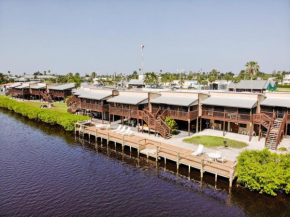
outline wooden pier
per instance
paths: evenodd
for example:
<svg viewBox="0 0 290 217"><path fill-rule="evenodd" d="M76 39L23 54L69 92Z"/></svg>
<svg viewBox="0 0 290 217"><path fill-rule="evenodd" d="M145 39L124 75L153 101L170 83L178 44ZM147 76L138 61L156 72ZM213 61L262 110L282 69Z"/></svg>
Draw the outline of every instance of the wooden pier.
<svg viewBox="0 0 290 217"><path fill-rule="evenodd" d="M155 161L164 160L165 165L168 160L175 162L177 167L177 171L179 170L179 166L183 165L187 166L190 174L191 167L200 170L200 174L202 179L204 173L207 172L215 175L215 182L217 182L218 176L223 177L229 179L229 186L232 187L233 180L235 179L235 175L236 167L237 163L227 160L224 163L211 160L206 154L196 156L190 155L193 151L179 147L174 146L138 136L134 135L130 136L127 136L116 133L109 129L101 128L97 128L94 124L87 122L80 122L75 125L75 133L84 137L86 133L90 141L92 135L95 139L99 138L106 141L108 145L110 141L115 143L115 147L119 143L122 147L123 152L125 146L129 147L131 151L136 148L138 157L142 155L155 159Z"/></svg>

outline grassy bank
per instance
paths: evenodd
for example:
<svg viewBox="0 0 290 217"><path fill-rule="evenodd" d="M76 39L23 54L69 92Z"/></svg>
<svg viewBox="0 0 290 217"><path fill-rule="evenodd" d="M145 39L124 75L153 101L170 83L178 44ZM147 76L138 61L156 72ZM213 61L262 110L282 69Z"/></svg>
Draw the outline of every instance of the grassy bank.
<svg viewBox="0 0 290 217"><path fill-rule="evenodd" d="M54 101L53 106L51 109L52 110L64 112L66 112L68 108L66 104L64 103L55 103ZM25 101L22 103L24 103L28 105L39 107L42 105L46 105L49 104L44 102L30 101Z"/></svg>
<svg viewBox="0 0 290 217"><path fill-rule="evenodd" d="M78 115L74 115L67 112L62 108L55 107L55 109L47 109L39 108L39 105L31 104L30 104L26 102L19 102L8 97L4 96L0 96L0 108L5 108L13 111L29 118L29 119L33 119L42 121L53 125L57 124L63 127L65 130L70 131L74 130L74 126L76 122L89 119L89 117L85 116ZM32 103L34 102L29 102Z"/></svg>
<svg viewBox="0 0 290 217"><path fill-rule="evenodd" d="M282 154L272 153L267 149L266 149L262 151L254 150L246 150L241 153L238 158L237 173L238 179L243 185L251 190L256 191L260 193L265 193L276 197L278 191L284 190L287 194L290 193L290 154Z"/></svg>
<svg viewBox="0 0 290 217"><path fill-rule="evenodd" d="M213 148L221 146L224 146L224 141L227 141L227 145L228 147L239 148L243 148L247 146L248 145L244 142L233 140L221 137L209 136L194 136L194 137L183 139L183 143L184 142L197 145L200 144L204 145L204 146L209 148Z"/></svg>

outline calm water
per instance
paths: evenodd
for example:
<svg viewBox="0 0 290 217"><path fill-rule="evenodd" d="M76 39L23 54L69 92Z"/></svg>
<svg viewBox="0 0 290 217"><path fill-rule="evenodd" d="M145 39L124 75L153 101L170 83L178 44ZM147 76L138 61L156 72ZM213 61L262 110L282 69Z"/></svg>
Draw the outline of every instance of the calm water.
<svg viewBox="0 0 290 217"><path fill-rule="evenodd" d="M290 197L283 195L274 198L251 192L241 187L234 186L232 190L228 190L228 181L220 179L215 187L213 176L206 174L202 184L199 179L199 171L193 171L188 179L187 168L181 167L180 175L176 174L174 163L165 169L161 161L158 165L153 161L147 162L145 158L137 159L134 151L130 157L130 152L126 149L123 155L119 146L116 153L113 143L108 149L105 144L102 148L100 143L91 142L80 140L73 135L66 133L59 128L35 122L9 112L0 109L0 216L290 216Z"/></svg>

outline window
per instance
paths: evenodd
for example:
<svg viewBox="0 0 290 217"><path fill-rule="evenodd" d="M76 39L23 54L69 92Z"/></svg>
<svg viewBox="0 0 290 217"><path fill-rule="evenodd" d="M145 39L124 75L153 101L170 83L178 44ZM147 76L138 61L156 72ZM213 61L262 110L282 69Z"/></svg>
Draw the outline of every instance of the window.
<svg viewBox="0 0 290 217"><path fill-rule="evenodd" d="M247 124L239 124L239 127L244 128L248 127L247 126Z"/></svg>

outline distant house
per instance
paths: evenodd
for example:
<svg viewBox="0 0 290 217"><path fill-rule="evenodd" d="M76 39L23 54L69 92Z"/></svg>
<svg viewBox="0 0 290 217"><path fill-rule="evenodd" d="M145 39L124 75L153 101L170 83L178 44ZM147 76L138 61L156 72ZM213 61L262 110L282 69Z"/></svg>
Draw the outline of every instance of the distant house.
<svg viewBox="0 0 290 217"><path fill-rule="evenodd" d="M276 83L272 81L262 80L241 80L240 82L236 84L232 82L228 85L228 89L229 91L244 92L252 92L261 93L266 92L272 90L276 90L277 88L277 87Z"/></svg>
<svg viewBox="0 0 290 217"><path fill-rule="evenodd" d="M289 74L285 75L285 76L282 83L284 85L290 85L290 74Z"/></svg>

